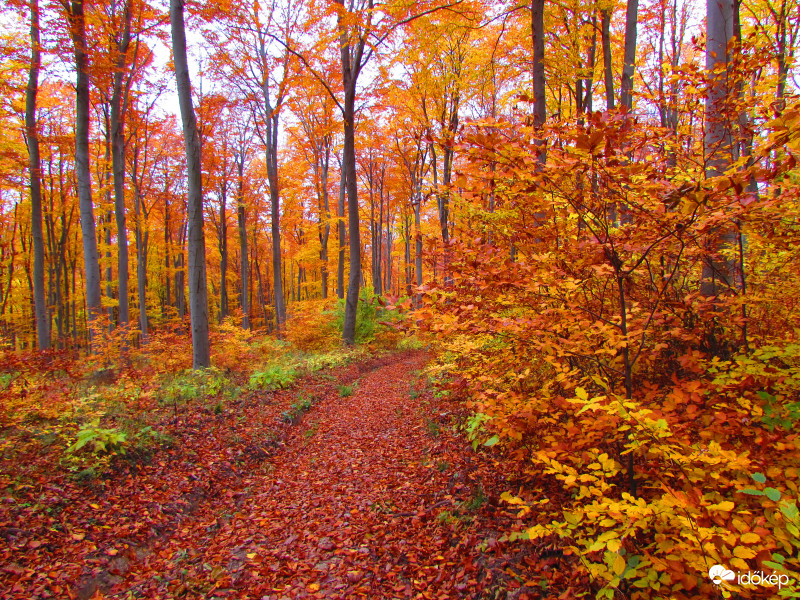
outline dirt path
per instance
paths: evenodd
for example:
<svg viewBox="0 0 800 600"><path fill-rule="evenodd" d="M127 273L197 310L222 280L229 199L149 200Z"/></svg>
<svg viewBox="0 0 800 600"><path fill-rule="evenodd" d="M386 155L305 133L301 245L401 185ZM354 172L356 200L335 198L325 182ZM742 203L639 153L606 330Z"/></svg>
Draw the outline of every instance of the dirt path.
<svg viewBox="0 0 800 600"><path fill-rule="evenodd" d="M332 384L304 416L277 436L271 431L259 443L238 441L240 459L244 447L247 461L237 461L225 427L197 429L194 440L173 459L172 472L182 465L185 477L170 480L172 500L166 503L155 473L137 473L103 491L101 500L116 502L120 523L149 522L157 512L162 521L150 526L146 544L137 535L103 537L103 531L119 523L97 524L89 530L90 550L83 562L81 583L67 594L79 598L378 598L519 598L519 581L513 577L497 532L509 530L513 518L498 507L498 496L506 487L486 456L476 455L448 429L450 417L432 394L414 391L415 372L424 365L425 355L418 353L399 356L360 377L351 397L341 397ZM273 405L266 417L259 406L244 414L245 427L266 429L282 407ZM135 487L138 494L152 494L152 505L115 498L125 486ZM164 512L177 514L164 522ZM45 593L28 597L53 597Z"/></svg>

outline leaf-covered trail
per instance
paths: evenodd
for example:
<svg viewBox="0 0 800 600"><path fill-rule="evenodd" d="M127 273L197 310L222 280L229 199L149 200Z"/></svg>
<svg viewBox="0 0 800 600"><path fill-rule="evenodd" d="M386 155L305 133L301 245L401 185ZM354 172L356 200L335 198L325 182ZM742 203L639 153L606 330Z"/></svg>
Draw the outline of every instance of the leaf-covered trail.
<svg viewBox="0 0 800 600"><path fill-rule="evenodd" d="M100 528L88 529L94 550L82 564L83 574L76 597L135 598L519 598L519 583L510 576L509 564L526 560L525 555L505 556L509 548L496 539L512 526L513 517L498 508L498 496L507 486L486 456L474 453L447 428L451 418L430 393L413 392L414 373L424 365L423 353L397 355L361 377L351 397L341 397L329 382L313 407L295 425L284 425L271 450L250 443L244 469L233 458L231 447L220 443L221 428L199 432L189 440L193 449L172 460L171 473L183 467L186 477L173 486L177 514L168 522L152 527L146 542L121 539ZM125 485L152 486L154 473L127 478ZM269 426L267 417L247 414L259 428ZM126 519L135 518L138 504L119 511ZM105 491L104 502L116 493L113 485ZM281 407L271 406L272 424ZM148 506L149 514L165 508Z"/></svg>
<svg viewBox="0 0 800 600"><path fill-rule="evenodd" d="M464 597L470 583L459 554L452 545L452 526L438 521L435 508L450 508L458 501L451 491L468 497L474 490L455 488L449 463L435 461L437 442L424 427L415 402L410 399L410 373L421 365L419 356L379 368L363 378L351 398L327 398L305 421L275 464L274 476L263 481L265 487L242 506L241 514L264 525L253 533L247 528L234 529L230 537L214 540L209 549L211 554L222 554L226 547L241 548L254 564L241 575L253 577L253 583L266 584L274 594L295 598L310 594L326 597L412 597L422 590L429 597L446 597L445 589L453 587L453 597Z"/></svg>

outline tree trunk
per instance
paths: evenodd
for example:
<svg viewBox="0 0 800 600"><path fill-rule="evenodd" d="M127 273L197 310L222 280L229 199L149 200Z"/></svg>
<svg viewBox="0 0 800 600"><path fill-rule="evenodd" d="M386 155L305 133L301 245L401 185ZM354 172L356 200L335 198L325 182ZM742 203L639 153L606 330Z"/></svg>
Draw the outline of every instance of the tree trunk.
<svg viewBox="0 0 800 600"><path fill-rule="evenodd" d="M187 210L188 216L188 241L189 297L193 352L193 368L197 369L210 366L210 358L205 246L203 223L202 175L199 136L191 96L191 89L186 52L186 43L184 19L184 0L170 0L170 16L172 28L173 53L179 102L182 120L187 164L188 198Z"/></svg>
<svg viewBox="0 0 800 600"><path fill-rule="evenodd" d="M337 296L340 300L344 298L344 263L346 243L346 227L344 222L345 212L346 174L342 163L340 179L337 219L338 245L337 278Z"/></svg>
<svg viewBox="0 0 800 600"><path fill-rule="evenodd" d="M229 308L228 304L227 283L228 254L227 235L227 181L221 193L220 207L219 240L220 262L220 301L219 322L221 323L228 316Z"/></svg>
<svg viewBox="0 0 800 600"><path fill-rule="evenodd" d="M68 9L77 75L76 86L75 159L85 273L86 305L86 316L87 326L90 330L101 313L100 271L91 184L89 133L90 103L84 8L83 0L73 0ZM89 330L89 341L91 345L92 335Z"/></svg>
<svg viewBox="0 0 800 600"><path fill-rule="evenodd" d="M346 172L346 182L348 209L349 248L350 252L348 285L345 303L345 314L343 332L343 342L347 345L353 345L355 341L355 332L357 309L361 278L361 259L360 224L357 194L356 167L354 130L355 102L355 81L350 86L346 80L344 115L344 133L343 166ZM342 56L349 55L349 46L342 49Z"/></svg>
<svg viewBox="0 0 800 600"><path fill-rule="evenodd" d="M533 124L537 131L539 151L537 155L538 162L543 165L546 161L546 154L545 141L540 133L546 121L546 87L544 57L545 46L544 41L544 10L545 0L532 0L531 7L532 38L533 50L533 74L534 107Z"/></svg>
<svg viewBox="0 0 800 600"><path fill-rule="evenodd" d="M137 182L138 164L138 150L134 152L133 163L134 197L135 223L135 232L137 267L137 293L139 309L139 326L142 339L146 338L148 334L148 327L146 297L146 284L147 250L146 246L147 238L143 236L142 219L142 205L143 201L140 188Z"/></svg>
<svg viewBox="0 0 800 600"><path fill-rule="evenodd" d="M238 184L237 215L240 250L240 277L241 283L240 300L240 304L243 315L242 320L242 327L245 329L250 329L250 321L249 314L250 310L249 301L249 262L246 223L246 216L244 202L244 182L243 178L244 164L244 152L242 152L237 165L238 169Z"/></svg>
<svg viewBox="0 0 800 600"><path fill-rule="evenodd" d="M275 150L273 159L272 152L268 157L268 164L272 165L269 178L271 209L271 228L272 250L273 281L274 291L273 297L274 301L276 324L276 331L280 337L283 330L286 318L286 313L283 286L281 262L280 216L277 168L277 153ZM273 138L273 144L277 143L277 119L274 124L275 138Z"/></svg>
<svg viewBox="0 0 800 600"><path fill-rule="evenodd" d="M601 40L604 64L604 78L606 93L607 109L611 110L615 107L613 77L613 71L611 50L610 33L611 9L601 10Z"/></svg>
<svg viewBox="0 0 800 600"><path fill-rule="evenodd" d="M732 133L726 110L729 94L733 91L729 89L727 71L730 58L728 50L728 44L734 34L734 0L707 0L707 29L706 68L709 74L710 83L705 110L706 128L704 141L706 173L706 177L714 177L723 173L731 163L733 148ZM723 246L733 247L736 241L734 229L726 224L721 232L712 233L705 242L706 250L702 270L701 293L705 296L715 296L734 285L734 267L732 261L720 257L719 253Z"/></svg>
<svg viewBox="0 0 800 600"><path fill-rule="evenodd" d="M620 103L628 113L632 110L632 99L633 81L635 69L637 29L638 5L638 0L628 0L627 5L624 50L624 60L621 84L621 92Z"/></svg>
<svg viewBox="0 0 800 600"><path fill-rule="evenodd" d="M42 200L40 160L38 131L36 115L39 71L41 62L40 53L39 18L38 0L30 0L31 20L30 34L31 42L31 60L26 95L26 113L25 118L29 157L31 209L31 231L34 255L33 279L35 320L38 350L50 349L50 326L45 296L44 271L44 245L42 223Z"/></svg>
<svg viewBox="0 0 800 600"><path fill-rule="evenodd" d="M122 39L117 43L117 56L114 75L110 126L112 149L112 163L115 199L115 211L117 230L118 260L118 321L121 326L127 325L129 321L129 300L128 296L129 274L129 266L124 184L125 172L124 114L126 110L127 98L123 99L123 75L131 34L131 19L130 0L127 0L124 6Z"/></svg>

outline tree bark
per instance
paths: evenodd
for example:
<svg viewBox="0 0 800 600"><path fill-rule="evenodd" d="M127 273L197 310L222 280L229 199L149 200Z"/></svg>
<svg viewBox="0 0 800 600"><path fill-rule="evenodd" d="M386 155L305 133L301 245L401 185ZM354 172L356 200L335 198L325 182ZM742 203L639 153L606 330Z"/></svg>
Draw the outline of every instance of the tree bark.
<svg viewBox="0 0 800 600"><path fill-rule="evenodd" d="M532 0L531 7L531 15L533 58L532 74L533 82L534 104L533 124L537 130L542 128L546 120L546 94L544 60L544 10L545 0ZM540 163L544 161L540 157Z"/></svg>
<svg viewBox="0 0 800 600"><path fill-rule="evenodd" d="M197 369L210 366L210 357L205 245L203 221L202 177L199 135L191 95L191 86L188 68L184 19L184 0L170 0L170 15L172 30L173 53L180 110L182 119L187 166L188 200L187 206L188 220L188 241L189 297L193 352L193 368Z"/></svg>
<svg viewBox="0 0 800 600"><path fill-rule="evenodd" d="M337 272L337 297L344 300L344 269L346 242L347 233L344 221L345 212L346 174L342 163L341 168L337 217L338 249Z"/></svg>
<svg viewBox="0 0 800 600"><path fill-rule="evenodd" d="M242 327L245 329L250 329L249 306L249 263L245 208L244 203L244 167L245 153L243 149L237 159L238 178L237 211L238 230L240 249L240 304L243 315L242 318Z"/></svg>
<svg viewBox="0 0 800 600"><path fill-rule="evenodd" d="M357 190L354 129L355 121L355 104L357 79L362 67L363 52L366 42L366 31L362 31L351 55L350 31L352 26L346 23L347 18L343 0L335 0L340 8L337 20L340 42L340 56L342 71L342 80L344 89L343 122L344 131L343 168L346 174L346 183L348 206L349 245L350 253L350 268L347 292L345 302L345 313L343 331L343 343L348 346L355 344L355 330L358 302L361 280L361 257L360 224ZM370 13L368 20L371 18L372 0L368 0L367 9ZM364 28L369 29L369 20Z"/></svg>
<svg viewBox="0 0 800 600"><path fill-rule="evenodd" d="M131 35L131 19L130 0L127 0L124 5L122 38L117 43L117 55L113 83L113 91L110 123L112 151L112 164L115 199L115 213L117 229L118 261L118 320L120 325L127 325L129 321L129 300L128 296L129 276L129 264L124 184L125 174L125 159L124 118L127 102L127 94L123 94L123 76Z"/></svg>
<svg viewBox="0 0 800 600"><path fill-rule="evenodd" d="M223 184L223 188L220 195L219 232L220 270L220 307L218 319L220 323L228 316L229 308L227 289L228 254L227 235L227 179Z"/></svg>
<svg viewBox="0 0 800 600"><path fill-rule="evenodd" d="M706 126L704 142L706 173L706 177L714 177L723 173L732 162L733 144L732 133L726 109L729 95L732 91L728 84L728 65L730 60L728 44L734 34L734 0L707 0L707 23L706 68L709 74L710 84L706 100L705 114ZM701 293L705 296L715 296L734 285L734 267L732 261L720 258L719 253L724 246L734 247L736 242L734 229L725 225L723 231L710 234L705 243L706 249L702 268Z"/></svg>
<svg viewBox="0 0 800 600"><path fill-rule="evenodd" d="M38 0L30 0L31 20L30 34L31 42L31 60L26 95L26 111L25 120L29 157L31 212L31 231L34 255L33 277L35 321L38 349L45 350L50 348L50 326L45 296L44 271L44 246L42 220L42 202L40 158L37 120L36 116L39 72L41 62L40 47Z"/></svg>
<svg viewBox="0 0 800 600"><path fill-rule="evenodd" d="M146 299L147 236L143 234L142 219L144 211L140 186L138 182L138 159L139 151L136 147L133 157L133 168L132 177L134 188L135 232L137 268L137 293L139 309L139 326L142 339L146 338L148 334L148 325Z"/></svg>
<svg viewBox="0 0 800 600"><path fill-rule="evenodd" d="M624 60L620 91L621 89L620 103L629 113L632 109L632 101L633 81L635 69L637 30L638 6L638 0L628 0L627 5L624 50Z"/></svg>
<svg viewBox="0 0 800 600"><path fill-rule="evenodd" d="M91 184L89 133L90 101L84 8L83 0L74 0L67 8L77 74L76 87L75 158L85 274L86 325L90 330L101 313L100 271ZM89 330L89 341L91 346L93 336Z"/></svg>
<svg viewBox="0 0 800 600"><path fill-rule="evenodd" d="M612 110L615 106L613 76L610 33L611 9L605 9L601 11L601 40L604 64L604 78L606 93L606 102L608 110Z"/></svg>

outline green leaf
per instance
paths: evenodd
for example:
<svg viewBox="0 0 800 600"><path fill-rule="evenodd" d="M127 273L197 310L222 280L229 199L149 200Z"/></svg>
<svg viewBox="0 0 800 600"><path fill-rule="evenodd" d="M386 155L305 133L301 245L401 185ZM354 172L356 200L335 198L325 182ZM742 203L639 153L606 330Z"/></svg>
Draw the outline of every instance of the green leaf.
<svg viewBox="0 0 800 600"><path fill-rule="evenodd" d="M767 497L769 499L776 502L780 500L781 496L781 492L773 487L768 487L764 489L764 493Z"/></svg>
<svg viewBox="0 0 800 600"><path fill-rule="evenodd" d="M762 496L765 494L762 491L753 489L742 489L744 490L739 490L743 493L756 496Z"/></svg>
<svg viewBox="0 0 800 600"><path fill-rule="evenodd" d="M752 479L756 481L757 482L762 484L766 482L766 478L764 474L759 472L758 472L751 475Z"/></svg>
<svg viewBox="0 0 800 600"><path fill-rule="evenodd" d="M492 447L498 443L500 438L496 435L494 435L485 442L484 441L484 446L488 447Z"/></svg>
<svg viewBox="0 0 800 600"><path fill-rule="evenodd" d="M796 519L800 514L797 506L794 502L783 504L780 508L781 511L788 519L792 520Z"/></svg>

